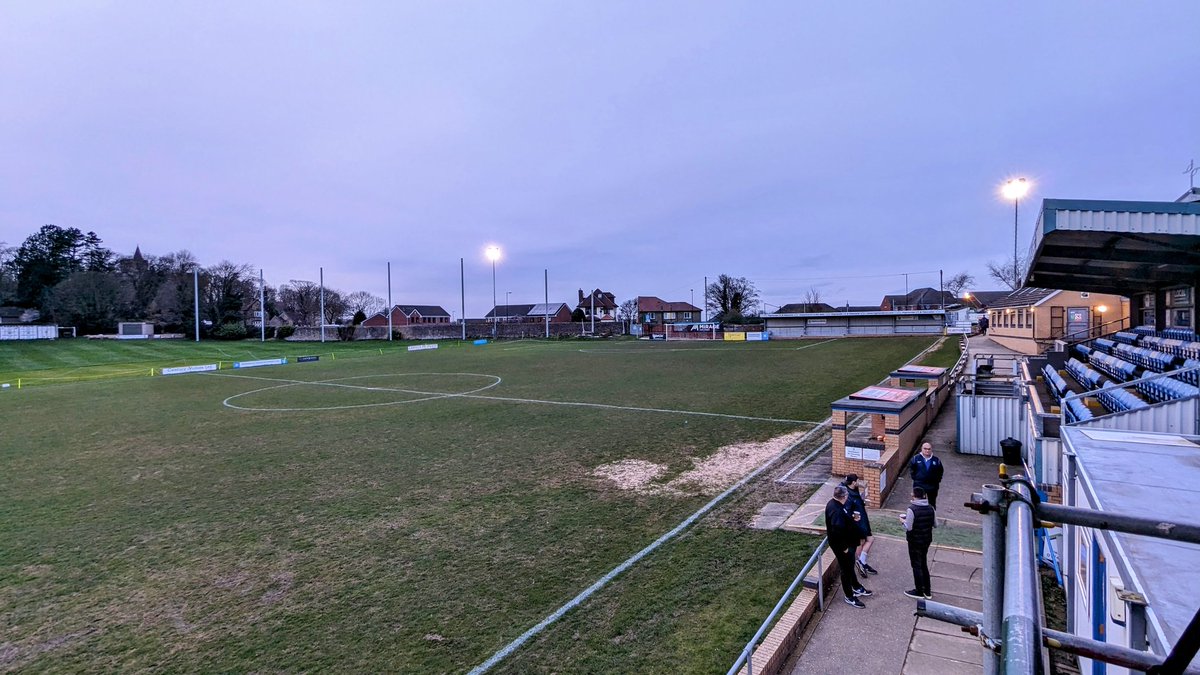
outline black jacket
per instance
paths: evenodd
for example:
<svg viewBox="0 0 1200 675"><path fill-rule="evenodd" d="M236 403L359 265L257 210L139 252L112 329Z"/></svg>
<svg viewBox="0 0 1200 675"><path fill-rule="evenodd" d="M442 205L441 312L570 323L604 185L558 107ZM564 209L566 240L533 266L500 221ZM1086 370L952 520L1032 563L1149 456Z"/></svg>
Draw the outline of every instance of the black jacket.
<svg viewBox="0 0 1200 675"><path fill-rule="evenodd" d="M852 514L856 512L860 514L860 520L855 524L864 535L870 533L870 525L864 498L859 490L850 488L846 485L848 492L848 498L845 506L848 512Z"/></svg>
<svg viewBox="0 0 1200 675"><path fill-rule="evenodd" d="M931 457L927 468L922 454L918 453L911 460L909 466L914 486L929 490L938 490L944 471L942 463L936 455Z"/></svg>
<svg viewBox="0 0 1200 675"><path fill-rule="evenodd" d="M830 547L837 551L842 551L857 546L860 540L859 530L849 511L848 506L840 503L835 499L830 499L826 506L825 513L825 524Z"/></svg>

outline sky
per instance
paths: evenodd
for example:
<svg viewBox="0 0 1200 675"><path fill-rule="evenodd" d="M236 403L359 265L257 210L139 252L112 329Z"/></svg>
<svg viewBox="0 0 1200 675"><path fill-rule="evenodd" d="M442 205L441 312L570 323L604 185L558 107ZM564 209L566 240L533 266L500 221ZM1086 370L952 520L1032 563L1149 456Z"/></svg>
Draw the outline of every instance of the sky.
<svg viewBox="0 0 1200 675"><path fill-rule="evenodd" d="M883 294L938 284L938 270L972 273L978 289L996 289L984 265L1012 257L1014 204L998 195L1005 179L1026 176L1035 187L1019 207L1019 249L1027 250L1042 198L1174 200L1188 188L1188 161L1200 161L1200 50L1192 2L915 3L687 2L148 2L120 1L0 3L0 240L14 246L45 223L94 231L117 253L192 251L204 265L227 260L262 268L269 284L323 277L330 288L387 295L386 264L391 261L394 303L441 305L459 317L460 257L464 260L466 315L479 318L492 306L492 270L484 247L501 246L495 285L498 303L541 303L546 269L551 300L575 304L579 288L700 302L705 277L744 276L755 282L768 312L815 289L831 304L878 304Z"/></svg>

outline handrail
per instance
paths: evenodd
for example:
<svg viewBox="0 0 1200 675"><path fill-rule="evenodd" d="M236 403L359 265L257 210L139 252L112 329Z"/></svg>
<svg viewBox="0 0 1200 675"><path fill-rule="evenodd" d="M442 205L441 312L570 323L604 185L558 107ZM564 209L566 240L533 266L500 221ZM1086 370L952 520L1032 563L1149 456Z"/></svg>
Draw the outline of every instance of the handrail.
<svg viewBox="0 0 1200 675"><path fill-rule="evenodd" d="M828 538L824 537L797 576L777 603L772 611L743 649L738 658L729 670L726 675L736 675L743 665L747 665L747 675L753 675L753 669L752 660L754 648L757 643L767 631L784 605L814 566L819 563L821 556L828 545ZM823 581L819 577L818 582L819 587L818 592L823 601Z"/></svg>
<svg viewBox="0 0 1200 675"><path fill-rule="evenodd" d="M1084 329L1083 331L1076 331L1057 338L1050 338L1051 340L1064 341L1066 347L1070 347L1104 335L1110 332L1118 332L1104 330L1105 327L1115 323L1123 324L1117 329L1125 328L1124 324L1128 321L1132 328L1132 317L1123 317L1117 319ZM1087 333L1085 337L1076 339L1071 337L1083 333ZM1093 331L1097 334L1092 335Z"/></svg>

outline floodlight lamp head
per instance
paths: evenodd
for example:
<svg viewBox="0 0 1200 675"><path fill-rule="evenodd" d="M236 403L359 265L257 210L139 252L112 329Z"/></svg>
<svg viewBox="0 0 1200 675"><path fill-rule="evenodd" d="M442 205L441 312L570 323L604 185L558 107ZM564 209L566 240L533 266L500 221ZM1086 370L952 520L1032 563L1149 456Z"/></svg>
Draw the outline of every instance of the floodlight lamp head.
<svg viewBox="0 0 1200 675"><path fill-rule="evenodd" d="M1028 180L1023 178L1009 179L1002 188L1002 193L1007 199L1014 200L1020 199L1026 196L1031 186Z"/></svg>
<svg viewBox="0 0 1200 675"><path fill-rule="evenodd" d="M493 245L488 245L485 250L485 255L490 261L494 262L501 258L501 250L499 246Z"/></svg>

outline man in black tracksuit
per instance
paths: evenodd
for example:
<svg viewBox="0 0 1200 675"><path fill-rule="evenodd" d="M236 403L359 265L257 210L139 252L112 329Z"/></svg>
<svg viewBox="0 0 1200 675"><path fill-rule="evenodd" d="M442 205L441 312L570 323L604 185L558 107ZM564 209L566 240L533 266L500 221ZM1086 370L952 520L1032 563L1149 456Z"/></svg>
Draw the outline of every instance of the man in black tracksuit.
<svg viewBox="0 0 1200 675"><path fill-rule="evenodd" d="M910 474L912 478L914 487L919 487L923 489L930 505L936 509L938 493L944 470L941 460L933 454L932 445L926 441L922 445L919 453L913 457L909 464Z"/></svg>
<svg viewBox="0 0 1200 675"><path fill-rule="evenodd" d="M904 593L909 597L919 599L932 599L930 574L928 569L927 554L932 542L933 530L936 526L936 513L926 498L925 491L919 487L913 487L912 500L905 514L901 517L906 533L909 555L913 573L915 588Z"/></svg>
<svg viewBox="0 0 1200 675"><path fill-rule="evenodd" d="M860 541L861 535L853 514L848 510L847 503L849 494L845 485L839 484L834 489L833 499L828 502L825 511L825 522L829 546L834 552L840 567L842 586L846 603L857 608L866 607L858 598L872 595L871 591L864 588L858 581L855 571L855 562L854 553Z"/></svg>

